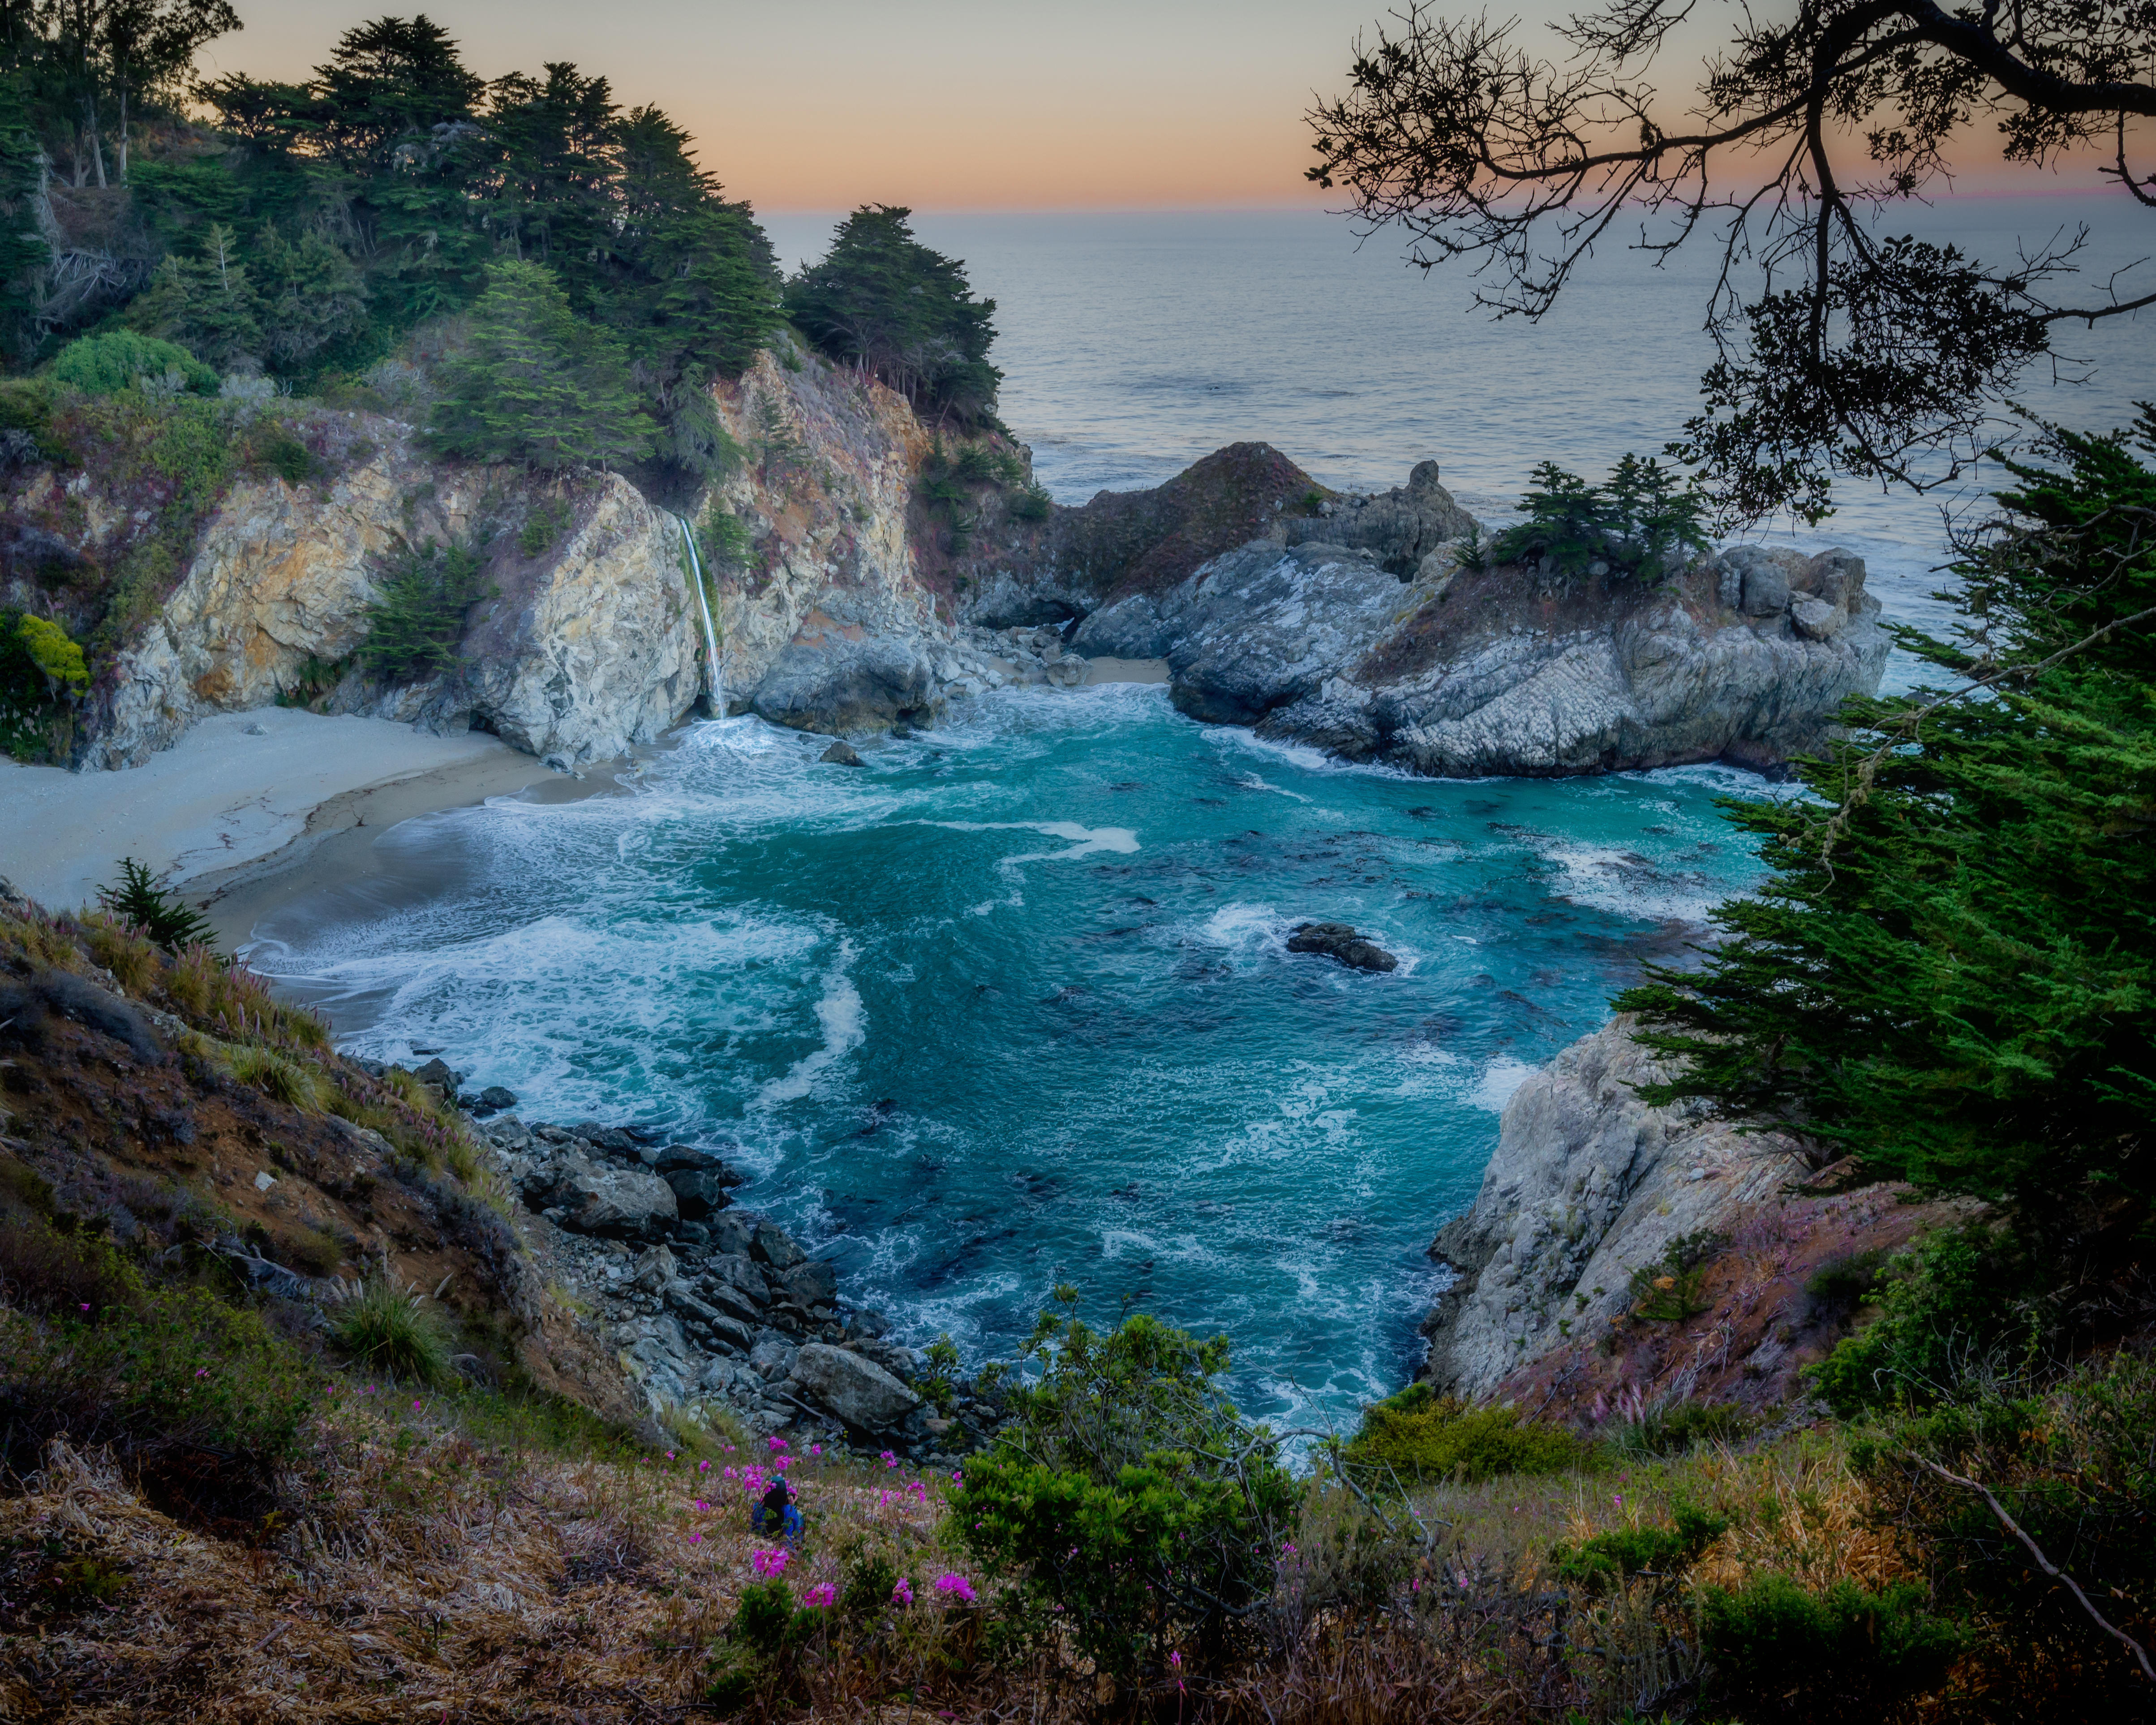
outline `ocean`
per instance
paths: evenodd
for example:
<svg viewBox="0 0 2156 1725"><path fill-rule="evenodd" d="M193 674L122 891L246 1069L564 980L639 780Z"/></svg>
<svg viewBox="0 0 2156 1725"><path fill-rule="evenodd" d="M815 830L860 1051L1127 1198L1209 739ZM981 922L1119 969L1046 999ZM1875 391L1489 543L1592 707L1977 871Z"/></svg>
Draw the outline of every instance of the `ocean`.
<svg viewBox="0 0 2156 1725"><path fill-rule="evenodd" d="M948 1333L971 1363L1010 1353L1056 1284L1074 1283L1094 1320L1137 1308L1233 1342L1235 1390L1245 1411L1288 1426L1337 1430L1414 1368L1417 1322L1440 1283L1424 1251L1436 1225L1472 1199L1510 1094L1538 1063L1598 1024L1643 960L1681 960L1717 900L1753 886L1758 865L1715 809L1717 795L1762 793L1761 781L1718 766L1566 781L1424 781L1183 720L1157 687L1007 691L957 707L936 731L874 749L863 773L816 765L822 743L742 718L692 725L619 795L545 807L509 801L409 821L377 842L392 868L366 895L297 901L259 925L252 960L329 1009L346 1048L383 1058L437 1046L476 1084L506 1084L529 1119L634 1121L692 1141L724 1142L755 1179L738 1194L834 1259L848 1298L884 1309L916 1345ZM1702 365L1696 279L1653 279L1622 255L1540 329L1461 316L1459 284L1423 280L1322 215L921 217L917 228L998 300L1004 414L1059 500L1161 480L1221 443L1262 438L1334 486L1386 486L1430 457L1471 508L1497 516L1540 459L1593 473L1676 434ZM1798 542L1861 550L1893 615L1932 620L1941 545L1936 502L1852 492L1838 521ZM2082 341L2102 362L2097 384L2030 394L2036 411L2082 426L2117 424L2156 378L2138 325ZM1363 975L1285 949L1300 920L1351 921L1402 958L1390 976ZM789 261L819 248L828 217L770 223ZM1970 228L2031 214L2035 203L1975 209Z"/></svg>

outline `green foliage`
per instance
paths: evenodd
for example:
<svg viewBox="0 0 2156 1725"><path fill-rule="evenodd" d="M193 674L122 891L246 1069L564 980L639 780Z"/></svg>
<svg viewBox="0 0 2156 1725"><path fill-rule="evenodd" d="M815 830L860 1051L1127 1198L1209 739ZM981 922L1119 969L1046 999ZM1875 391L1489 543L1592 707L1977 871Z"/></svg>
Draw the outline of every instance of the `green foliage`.
<svg viewBox="0 0 2156 1725"><path fill-rule="evenodd" d="M129 857L121 860L121 880L117 885L100 888L97 895L100 906L170 953L176 954L189 946L212 944L214 932L206 917L176 895L159 886L149 867Z"/></svg>
<svg viewBox="0 0 2156 1725"><path fill-rule="evenodd" d="M1242 1421L1214 1381L1229 1360L1225 1337L1201 1342L1141 1313L1101 1333L1075 1317L1075 1290L1057 1290L1061 1312L1044 1312L1020 1358L1040 1362L1038 1378L1010 1389L1013 1417L988 1454L968 1461L963 1489L951 1497L952 1521L966 1548L1011 1583L1004 1601L1022 1639L1068 1631L1102 1672L1127 1680L1175 1640L1203 1660L1217 1657L1245 1609L1271 1590L1278 1548L1300 1502L1300 1489L1279 1461L1277 1440Z"/></svg>
<svg viewBox="0 0 2156 1725"><path fill-rule="evenodd" d="M608 332L577 317L553 274L540 264L507 260L489 269L486 288L472 307L468 344L442 370L443 393L431 421L434 441L445 453L475 460L523 464L550 471L632 459L648 450L651 426L638 405L623 347Z"/></svg>
<svg viewBox="0 0 2156 1725"><path fill-rule="evenodd" d="M14 614L13 637L30 665L45 681L48 699L78 699L88 691L89 676L82 649L57 623L26 613Z"/></svg>
<svg viewBox="0 0 2156 1725"><path fill-rule="evenodd" d="M1028 485L1013 497L1009 506L1009 515L1017 521L1037 522L1047 521L1052 512L1053 502L1050 492L1037 485Z"/></svg>
<svg viewBox="0 0 2156 1725"><path fill-rule="evenodd" d="M1708 1309L1702 1296L1707 1263L1724 1242L1720 1236L1705 1234L1678 1236L1667 1243L1660 1259L1630 1271L1631 1315L1650 1322L1683 1322Z"/></svg>
<svg viewBox="0 0 2156 1725"><path fill-rule="evenodd" d="M697 534L700 556L706 571L739 570L746 567L751 557L752 542L746 524L716 498L709 505Z"/></svg>
<svg viewBox="0 0 2156 1725"><path fill-rule="evenodd" d="M2026 1248L2010 1235L1980 1224L1933 1235L1890 1261L1879 1274L1881 1315L1858 1333L1845 1338L1810 1372L1814 1387L1836 1412L1848 1418L1863 1409L1897 1405L1922 1407L1979 1393L1999 1377L2025 1371L2039 1358L2050 1336L2043 1307L2035 1298L2040 1274Z"/></svg>
<svg viewBox="0 0 2156 1725"><path fill-rule="evenodd" d="M419 548L403 544L377 586L378 597L368 612L368 629L355 655L367 670L389 678L410 678L449 672L460 662L456 649L470 608L495 592L483 578L483 551L473 545L434 543Z"/></svg>
<svg viewBox="0 0 2156 1725"><path fill-rule="evenodd" d="M379 1273L367 1276L353 1296L334 1310L329 1332L357 1363L401 1379L427 1384L440 1383L449 1373L449 1346L441 1322L418 1292L399 1287L388 1276Z"/></svg>
<svg viewBox="0 0 2156 1725"><path fill-rule="evenodd" d="M1350 1466L1389 1470L1404 1480L1455 1478L1473 1482L1512 1475L1543 1475L1578 1469L1594 1460L1591 1447L1563 1428L1535 1425L1509 1407L1475 1407L1456 1398L1439 1396L1419 1383L1365 1409L1362 1427L1344 1447L1343 1458Z"/></svg>
<svg viewBox="0 0 2156 1725"><path fill-rule="evenodd" d="M538 557L557 543L568 529L572 514L567 500L557 497L535 505L515 541L521 554L528 558Z"/></svg>
<svg viewBox="0 0 2156 1725"><path fill-rule="evenodd" d="M218 373L181 346L129 330L115 330L78 339L63 349L52 365L54 380L92 395L107 395L124 389L148 387L213 394L218 387Z"/></svg>
<svg viewBox="0 0 2156 1725"><path fill-rule="evenodd" d="M1609 1586L1644 1573L1656 1579L1674 1579L1727 1528L1727 1520L1680 1501L1672 1507L1673 1527L1621 1528L1595 1535L1578 1543L1560 1543L1552 1551L1553 1574L1561 1581L1577 1585Z"/></svg>
<svg viewBox="0 0 2156 1725"><path fill-rule="evenodd" d="M1943 1604L1984 1621L1989 1634L1976 1650L1993 1702L1991 1717L2125 1718L2145 1711L2147 1685L2130 1653L2097 1627L2061 1582L2041 1573L1978 1491L1932 1471L1931 1461L1964 1480L1980 1480L2054 1566L2072 1577L2113 1625L2148 1645L2156 1635L2156 1366L2144 1353L2122 1352L2080 1365L2041 1394L1991 1392L1871 1429L1852 1446L1854 1463L1881 1502L1894 1506L1894 1529L1912 1555L1922 1554Z"/></svg>
<svg viewBox="0 0 2156 1725"><path fill-rule="evenodd" d="M1704 1589L1697 1601L1703 1651L1712 1668L1712 1694L1737 1707L1744 1720L1815 1720L1830 1710L1840 1717L1877 1717L1897 1701L1939 1684L1966 1640L1960 1626L1932 1612L1925 1589L1912 1583L1897 1582L1875 1593L1845 1579L1815 1593L1785 1574L1770 1571L1754 1575L1740 1590Z"/></svg>
<svg viewBox="0 0 2156 1725"><path fill-rule="evenodd" d="M1497 535L1481 554L1492 563L1546 561L1550 572L1578 578L1599 560L1614 572L1651 582L1666 578L1707 542L1701 526L1705 501L1652 458L1643 461L1630 453L1622 457L1604 486L1597 487L1547 460L1535 467L1532 486L1522 501L1529 519Z"/></svg>
<svg viewBox="0 0 2156 1725"><path fill-rule="evenodd" d="M191 259L169 254L160 264L149 288L130 304L129 321L144 333L179 344L213 366L228 371L252 364L263 348L262 302L230 228L213 222L208 228L201 256Z"/></svg>
<svg viewBox="0 0 2156 1725"><path fill-rule="evenodd" d="M1001 374L988 361L994 301L974 300L961 263L937 254L914 239L904 207L863 205L844 221L826 257L788 283L784 298L788 314L824 353L867 370L912 402L918 412L968 427L992 423Z"/></svg>
<svg viewBox="0 0 2156 1725"><path fill-rule="evenodd" d="M266 417L256 424L247 439L247 458L250 465L269 471L291 485L301 485L316 476L321 465L308 447L283 421Z"/></svg>
<svg viewBox="0 0 2156 1725"><path fill-rule="evenodd" d="M1677 1456L1702 1444L1734 1444L1747 1437L1754 1428L1754 1420L1737 1405L1683 1402L1671 1407L1653 1409L1621 1427L1610 1440L1621 1453L1646 1456Z"/></svg>
<svg viewBox="0 0 2156 1725"><path fill-rule="evenodd" d="M1695 973L1658 966L1618 1004L1646 1018L1640 1040L1675 1060L1679 1076L1641 1094L1655 1105L1702 1097L1725 1113L1784 1123L1859 1161L1867 1174L2014 1203L2038 1218L2110 1195L2144 1211L2156 1191L2146 1129L2156 1102L2156 848L2147 842L2147 811L2156 797L2156 629L2132 619L2156 604L2156 542L2137 524L2156 503L2156 473L2133 452L2156 449L2156 409L2145 408L2131 435L2051 434L2052 470L2014 464L2004 518L1958 562L1961 645L1908 634L1907 643L1938 666L1998 677L1982 698L1941 701L1925 693L1851 704L1851 735L1825 759L1798 765L1811 797L1727 805L1774 872L1758 893L1716 911L1719 935Z"/></svg>
<svg viewBox="0 0 2156 1725"><path fill-rule="evenodd" d="M940 1335L926 1351L926 1370L914 1378L914 1388L942 1414L947 1416L952 1411L955 1399L954 1378L962 1363L958 1350L947 1334Z"/></svg>
<svg viewBox="0 0 2156 1725"><path fill-rule="evenodd" d="M705 1699L722 1712L732 1712L759 1693L767 1695L784 1683L795 1671L801 1651L826 1620L823 1611L796 1605L790 1589L783 1579L752 1583L743 1589L735 1615L721 1645L713 1650Z"/></svg>

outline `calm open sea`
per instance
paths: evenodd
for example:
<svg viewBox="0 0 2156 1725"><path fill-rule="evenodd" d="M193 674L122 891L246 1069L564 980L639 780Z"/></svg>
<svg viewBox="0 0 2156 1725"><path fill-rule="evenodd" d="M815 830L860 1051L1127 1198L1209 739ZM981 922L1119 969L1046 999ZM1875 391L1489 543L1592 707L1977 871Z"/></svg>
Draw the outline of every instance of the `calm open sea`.
<svg viewBox="0 0 2156 1725"><path fill-rule="evenodd" d="M1714 812L1714 796L1759 783L1719 767L1572 781L1432 782L1353 768L1182 719L1158 689L1008 692L960 707L936 733L870 750L865 773L816 766L821 743L744 719L696 725L624 795L544 809L511 802L408 822L380 841L410 886L290 906L259 927L255 960L327 1004L349 1046L402 1059L416 1042L522 1096L530 1118L635 1120L691 1138L732 1138L757 1181L743 1193L836 1258L850 1296L887 1308L916 1343L947 1331L973 1360L1009 1349L1056 1282L1075 1281L1101 1318L1132 1302L1235 1341L1238 1395L1250 1412L1290 1422L1342 1421L1408 1373L1435 1276L1422 1253L1436 1224L1472 1198L1507 1096L1532 1067L1596 1024L1643 957L1680 953L1716 899L1752 884L1757 865ZM1620 255L1539 330L1461 316L1458 284L1421 280L1319 215L924 217L918 226L999 301L1006 413L1060 499L1158 481L1224 442L1265 439L1333 485L1389 485L1429 456L1471 506L1494 513L1542 458L1597 473L1625 450L1659 449L1688 410L1702 360L1695 278L1653 279ZM1830 535L1863 550L1897 614L1920 616L1939 541L1933 505L1854 493ZM2113 424L2156 383L2144 328L2087 337L2102 377L2091 390L2031 392L2039 410L2082 425ZM1369 978L1285 951L1286 930L1304 918L1350 920L1404 958L1397 973ZM819 249L828 219L773 222L788 259ZM2051 203L1974 208L1969 228L2061 213Z"/></svg>

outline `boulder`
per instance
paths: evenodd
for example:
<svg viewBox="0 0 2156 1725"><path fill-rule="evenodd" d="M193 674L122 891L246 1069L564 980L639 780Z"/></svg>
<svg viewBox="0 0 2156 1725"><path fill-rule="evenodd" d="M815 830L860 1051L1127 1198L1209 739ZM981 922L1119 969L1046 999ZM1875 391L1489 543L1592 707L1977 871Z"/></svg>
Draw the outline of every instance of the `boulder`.
<svg viewBox="0 0 2156 1725"><path fill-rule="evenodd" d="M1287 940L1288 951L1297 953L1313 953L1328 957L1348 967L1373 972L1389 973L1397 968L1398 958L1358 934L1353 926L1334 922L1317 923L1306 922L1298 925Z"/></svg>
<svg viewBox="0 0 2156 1725"><path fill-rule="evenodd" d="M490 1086L484 1088L476 1097L471 1111L475 1117L483 1118L516 1106L519 1099L515 1093L501 1086Z"/></svg>
<svg viewBox="0 0 2156 1725"><path fill-rule="evenodd" d="M810 634L803 630L778 652L751 695L752 710L768 721L798 730L830 734L883 731L901 722L927 719L942 705L932 662L914 643L873 635L855 639L836 629Z"/></svg>
<svg viewBox="0 0 2156 1725"><path fill-rule="evenodd" d="M716 1169L706 1168L676 1168L665 1171L661 1176L675 1194L681 1218L690 1220L702 1220L726 1207L729 1202L728 1189L739 1180L729 1178L723 1167Z"/></svg>
<svg viewBox="0 0 2156 1725"><path fill-rule="evenodd" d="M819 762L859 768L865 765L863 759L851 744L840 738L834 741L819 757Z"/></svg>
<svg viewBox="0 0 2156 1725"><path fill-rule="evenodd" d="M789 1376L798 1350L795 1346L775 1338L768 1338L755 1343L749 1354L748 1363L765 1381L776 1383Z"/></svg>
<svg viewBox="0 0 2156 1725"><path fill-rule="evenodd" d="M835 1304L838 1279L834 1267L826 1260L809 1260L769 1278L775 1297L793 1302L805 1311L818 1306L828 1307Z"/></svg>
<svg viewBox="0 0 2156 1725"><path fill-rule="evenodd" d="M732 1211L711 1216L706 1223L711 1243L715 1251L723 1255L747 1257L751 1250L756 1218Z"/></svg>
<svg viewBox="0 0 2156 1725"><path fill-rule="evenodd" d="M1373 495L1353 495L1327 500L1317 514L1286 519L1283 536L1289 545L1316 542L1371 552L1382 568L1404 580L1414 576L1440 547L1466 536L1478 524L1439 481L1439 464L1427 459L1414 466L1405 486Z"/></svg>
<svg viewBox="0 0 2156 1725"><path fill-rule="evenodd" d="M1847 620L1845 612L1820 598L1800 593L1792 598L1789 609L1792 625L1797 635L1810 640L1825 641L1839 633Z"/></svg>
<svg viewBox="0 0 2156 1725"><path fill-rule="evenodd" d="M660 1240L675 1225L679 1219L675 1195L664 1181L642 1169L598 1163L574 1148L557 1152L547 1163L536 1165L522 1183L526 1201L535 1208L559 1211L562 1225L574 1231L621 1240Z"/></svg>
<svg viewBox="0 0 2156 1725"><path fill-rule="evenodd" d="M1739 578L1739 609L1750 617L1779 616L1789 604L1793 577L1799 574L1807 562L1793 553L1756 546L1740 546L1729 548L1721 554L1725 563L1735 568Z"/></svg>
<svg viewBox="0 0 2156 1725"><path fill-rule="evenodd" d="M822 1408L855 1430L874 1433L896 1426L920 1405L920 1398L895 1376L858 1353L819 1343L801 1346L792 1363L792 1380L805 1399Z"/></svg>
<svg viewBox="0 0 2156 1725"><path fill-rule="evenodd" d="M665 1245L652 1247L639 1255L634 1264L630 1284L640 1291L656 1294L666 1289L678 1277L679 1267L675 1255Z"/></svg>
<svg viewBox="0 0 2156 1725"><path fill-rule="evenodd" d="M758 1224L752 1238L750 1247L750 1256L778 1271L788 1271L803 1262L807 1253L783 1228L774 1223L764 1221Z"/></svg>

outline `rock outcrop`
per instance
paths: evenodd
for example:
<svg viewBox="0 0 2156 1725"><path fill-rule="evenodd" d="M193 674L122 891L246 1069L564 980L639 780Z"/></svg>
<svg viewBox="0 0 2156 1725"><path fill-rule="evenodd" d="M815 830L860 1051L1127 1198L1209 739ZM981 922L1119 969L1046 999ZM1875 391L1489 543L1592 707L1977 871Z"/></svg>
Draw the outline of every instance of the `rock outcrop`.
<svg viewBox="0 0 2156 1725"><path fill-rule="evenodd" d="M1398 968L1397 957L1358 934L1352 926L1336 922L1306 922L1297 926L1291 933L1286 943L1289 952L1326 956L1348 968L1388 973Z"/></svg>
<svg viewBox="0 0 2156 1725"><path fill-rule="evenodd" d="M1666 1076L1658 1059L1632 1040L1633 1019L1623 1016L1565 1049L1517 1091L1503 1112L1499 1139L1472 1208L1440 1230L1430 1254L1456 1273L1423 1327L1430 1345L1422 1375L1442 1391L1484 1396L1520 1368L1573 1341L1604 1332L1630 1307L1632 1272L1659 1264L1673 1241L1728 1231L1742 1216L1810 1170L1785 1139L1748 1135L1682 1109L1648 1108L1631 1088Z"/></svg>

